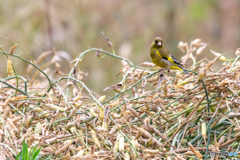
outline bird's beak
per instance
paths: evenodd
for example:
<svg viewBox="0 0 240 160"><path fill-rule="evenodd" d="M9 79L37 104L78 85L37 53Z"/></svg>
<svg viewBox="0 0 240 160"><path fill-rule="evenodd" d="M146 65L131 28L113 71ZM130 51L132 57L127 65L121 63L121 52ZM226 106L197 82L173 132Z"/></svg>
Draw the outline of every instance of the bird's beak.
<svg viewBox="0 0 240 160"><path fill-rule="evenodd" d="M158 46L162 46L162 42L160 40L157 44Z"/></svg>

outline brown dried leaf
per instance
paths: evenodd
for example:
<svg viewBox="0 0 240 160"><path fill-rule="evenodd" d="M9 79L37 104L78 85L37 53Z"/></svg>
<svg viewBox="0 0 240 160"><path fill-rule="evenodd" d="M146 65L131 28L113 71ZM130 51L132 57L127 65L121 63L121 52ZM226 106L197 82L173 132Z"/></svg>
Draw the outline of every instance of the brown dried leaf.
<svg viewBox="0 0 240 160"><path fill-rule="evenodd" d="M103 91L110 90L117 89L123 86L122 84L114 84L116 85L112 85L104 89Z"/></svg>

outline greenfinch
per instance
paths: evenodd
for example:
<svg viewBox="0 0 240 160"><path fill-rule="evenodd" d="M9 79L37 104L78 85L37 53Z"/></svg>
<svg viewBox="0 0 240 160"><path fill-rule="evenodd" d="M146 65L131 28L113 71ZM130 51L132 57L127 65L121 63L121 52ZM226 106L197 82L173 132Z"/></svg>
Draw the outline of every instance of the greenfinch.
<svg viewBox="0 0 240 160"><path fill-rule="evenodd" d="M158 37L156 37L152 43L150 47L150 54L152 61L155 65L164 69L175 69L183 71L187 74L188 74L187 71L186 72L184 68L183 70L183 65L179 62L177 60L170 52L170 51L165 48L163 44L162 38Z"/></svg>

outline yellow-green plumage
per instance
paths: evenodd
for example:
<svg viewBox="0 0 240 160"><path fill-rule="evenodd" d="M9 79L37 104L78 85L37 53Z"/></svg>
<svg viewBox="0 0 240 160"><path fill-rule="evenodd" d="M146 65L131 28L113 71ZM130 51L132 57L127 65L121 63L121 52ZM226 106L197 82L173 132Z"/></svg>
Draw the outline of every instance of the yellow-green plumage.
<svg viewBox="0 0 240 160"><path fill-rule="evenodd" d="M152 60L154 64L162 68L167 69L175 69L184 71L187 75L188 73L181 67L183 67L181 63L178 62L176 58L172 55L170 53L164 46L163 43L162 38L158 37L156 37L152 43L150 47L150 55Z"/></svg>

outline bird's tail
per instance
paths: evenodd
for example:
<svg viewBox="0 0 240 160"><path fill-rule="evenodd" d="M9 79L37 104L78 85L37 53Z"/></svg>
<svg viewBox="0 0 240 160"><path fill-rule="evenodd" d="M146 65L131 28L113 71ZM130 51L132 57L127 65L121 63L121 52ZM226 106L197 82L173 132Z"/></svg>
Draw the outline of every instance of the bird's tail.
<svg viewBox="0 0 240 160"><path fill-rule="evenodd" d="M188 73L184 68L181 68L187 75Z"/></svg>
<svg viewBox="0 0 240 160"><path fill-rule="evenodd" d="M173 61L176 65L177 64L178 67L174 68L177 69L184 71L187 75L189 73L184 69L182 64L179 62L177 60L172 54L171 57L172 61L170 59L171 63ZM171 67L172 69L173 67L173 66ZM174 67L175 67L176 66L174 66Z"/></svg>
<svg viewBox="0 0 240 160"><path fill-rule="evenodd" d="M172 66L169 68L174 69L181 70L185 72L187 75L188 73L185 69L178 65L179 66Z"/></svg>
<svg viewBox="0 0 240 160"><path fill-rule="evenodd" d="M180 69L186 73L187 75L188 73L183 67L182 69L182 64L180 65L178 65Z"/></svg>

